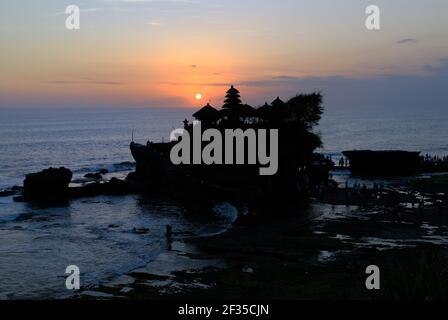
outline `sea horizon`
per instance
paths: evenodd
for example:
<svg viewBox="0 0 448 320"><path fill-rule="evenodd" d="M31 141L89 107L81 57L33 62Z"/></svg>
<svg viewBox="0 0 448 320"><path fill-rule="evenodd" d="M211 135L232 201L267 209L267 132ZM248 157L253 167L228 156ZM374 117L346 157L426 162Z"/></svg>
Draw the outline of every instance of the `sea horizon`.
<svg viewBox="0 0 448 320"><path fill-rule="evenodd" d="M129 148L132 138L139 143L168 141L172 130L182 127L183 119L193 120L194 108L107 107L85 108L0 108L0 133L3 138L0 145L5 151L0 158L0 187L5 188L20 185L25 175L52 166L56 167L65 166L80 173L94 172L102 167L116 170L112 166L133 161ZM417 151L424 155L443 156L448 154L448 128L444 125L448 122L448 117L436 111L432 113L399 112L395 111L380 112L369 109L361 109L356 112L333 110L325 110L320 124L313 130L322 137L323 147L315 151L329 156L340 157L342 151L353 150L394 150ZM43 155L27 159L33 152L39 155L40 150L49 150L53 153L51 157ZM63 143L69 143L78 150L78 154L72 154Z"/></svg>

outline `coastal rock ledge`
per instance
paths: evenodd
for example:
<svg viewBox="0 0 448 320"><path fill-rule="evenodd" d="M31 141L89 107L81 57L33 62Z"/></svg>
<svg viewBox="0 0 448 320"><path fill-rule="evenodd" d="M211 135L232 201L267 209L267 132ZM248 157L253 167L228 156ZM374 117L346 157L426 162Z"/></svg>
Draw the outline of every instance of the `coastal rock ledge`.
<svg viewBox="0 0 448 320"><path fill-rule="evenodd" d="M73 175L71 170L62 167L60 168L49 168L37 173L32 173L27 175L24 181L23 200L28 201L40 201L51 202L69 199L69 184Z"/></svg>
<svg viewBox="0 0 448 320"><path fill-rule="evenodd" d="M59 168L52 168L46 169L40 172L28 174L23 183L22 195L14 197L14 202L24 202L50 204L60 204L65 203L69 200L86 197L92 197L100 195L125 195L137 191L131 185L130 181L125 181L114 177L108 181L101 181L97 179L93 182L86 183L80 186L70 187L69 185L72 179L73 175L71 170L63 167ZM9 194L7 189L4 194Z"/></svg>

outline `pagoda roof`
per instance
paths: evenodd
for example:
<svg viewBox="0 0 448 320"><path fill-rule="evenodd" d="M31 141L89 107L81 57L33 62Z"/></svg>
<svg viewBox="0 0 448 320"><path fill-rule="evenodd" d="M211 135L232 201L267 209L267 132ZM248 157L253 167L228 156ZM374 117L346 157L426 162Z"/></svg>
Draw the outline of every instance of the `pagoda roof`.
<svg viewBox="0 0 448 320"><path fill-rule="evenodd" d="M219 111L213 107L208 103L207 104L207 105L200 109L200 110L193 114L193 117L197 119L198 120L214 120L218 118L219 116Z"/></svg>
<svg viewBox="0 0 448 320"><path fill-rule="evenodd" d="M271 104L272 106L283 105L284 103L285 102L281 100L280 97L277 97Z"/></svg>
<svg viewBox="0 0 448 320"><path fill-rule="evenodd" d="M256 109L251 106L247 104L242 104L238 109L241 115L246 116L254 116L256 113Z"/></svg>
<svg viewBox="0 0 448 320"><path fill-rule="evenodd" d="M227 92L227 94L233 94L231 93L235 94L239 94L240 93L232 84L231 87Z"/></svg>
<svg viewBox="0 0 448 320"><path fill-rule="evenodd" d="M227 116L246 117L252 117L257 115L257 110L251 106L247 104L242 104L240 105L239 105L235 108L230 109L226 108L219 110L219 113L221 117Z"/></svg>
<svg viewBox="0 0 448 320"><path fill-rule="evenodd" d="M272 112L273 107L266 102L265 104L257 109L256 110L259 116L263 118L269 118Z"/></svg>

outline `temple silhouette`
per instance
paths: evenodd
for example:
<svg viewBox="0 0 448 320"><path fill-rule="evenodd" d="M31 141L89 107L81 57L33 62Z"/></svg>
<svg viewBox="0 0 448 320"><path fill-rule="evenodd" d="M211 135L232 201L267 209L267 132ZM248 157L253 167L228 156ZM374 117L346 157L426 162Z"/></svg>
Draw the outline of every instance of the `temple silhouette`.
<svg viewBox="0 0 448 320"><path fill-rule="evenodd" d="M296 110L291 110L292 104L302 104L302 109L309 108L305 101L307 99L309 104L313 98L316 106L320 105L322 98L320 94L304 95L298 96L293 99L302 101L291 101L286 103L278 97L270 104L266 103L260 107L255 108L247 104L242 103L240 91L232 85L226 93L224 103L220 110L216 109L208 103L198 111L193 114L193 118L201 122L204 127L225 127L229 128L237 126L245 126L252 127L274 125L280 126L283 121L293 121L293 118L288 119L286 118L297 116L297 112L300 107L297 105L293 107ZM321 112L315 107L316 116L320 116Z"/></svg>
<svg viewBox="0 0 448 320"><path fill-rule="evenodd" d="M311 130L318 124L323 110L321 93L299 94L285 102L278 97L270 103L266 103L256 108L242 102L240 91L232 85L226 93L222 107L219 111L208 103L192 115L194 119L200 121L202 130L213 128L222 132L227 129L277 129L279 134L278 149L278 172L272 176L259 176L260 165L239 165L173 165L170 160L170 151L176 142L157 143L149 141L145 146L132 142L130 146L132 154L136 162L136 172L131 178L150 189L164 190L173 193L182 193L190 196L194 194L208 195L212 197L258 199L267 197L271 198L298 197L306 196L311 184L328 180L328 173L333 164L330 160L314 153L315 149L321 146L321 138ZM186 119L183 126L188 132L193 132L193 124Z"/></svg>

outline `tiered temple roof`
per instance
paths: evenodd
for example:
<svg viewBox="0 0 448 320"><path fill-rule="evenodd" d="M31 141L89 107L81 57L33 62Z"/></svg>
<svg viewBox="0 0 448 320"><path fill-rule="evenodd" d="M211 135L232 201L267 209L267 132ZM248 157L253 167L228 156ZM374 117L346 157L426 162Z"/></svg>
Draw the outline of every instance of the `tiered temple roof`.
<svg viewBox="0 0 448 320"><path fill-rule="evenodd" d="M225 101L222 109L218 110L211 106L209 103L197 112L193 114L194 118L200 121L207 122L213 122L222 119L230 119L251 118L270 119L277 108L282 108L285 104L278 96L271 104L266 103L261 107L257 109L247 104L243 104L241 101L240 92L232 85L227 92Z"/></svg>
<svg viewBox="0 0 448 320"><path fill-rule="evenodd" d="M193 115L194 118L200 121L214 121L218 119L220 115L219 116L219 111L213 107L208 103L206 103L208 104L195 113Z"/></svg>

